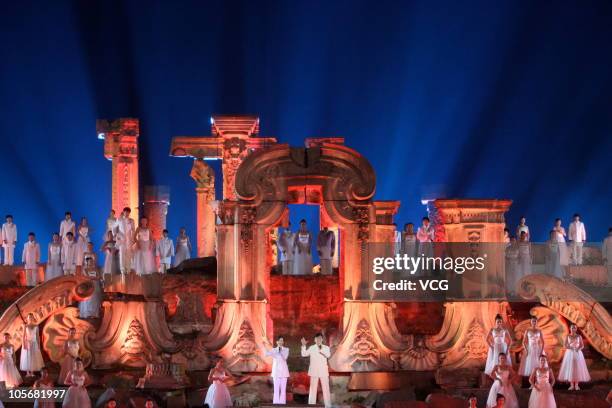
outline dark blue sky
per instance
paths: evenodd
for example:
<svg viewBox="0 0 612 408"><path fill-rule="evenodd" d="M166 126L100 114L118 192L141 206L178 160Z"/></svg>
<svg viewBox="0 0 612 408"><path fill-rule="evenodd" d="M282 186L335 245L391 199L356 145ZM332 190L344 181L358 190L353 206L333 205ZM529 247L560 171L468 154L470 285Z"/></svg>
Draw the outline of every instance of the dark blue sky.
<svg viewBox="0 0 612 408"><path fill-rule="evenodd" d="M590 239L599 241L612 223L610 180L612 168L612 2L450 1L356 1L134 2L103 1L5 2L0 17L0 163L4 173L0 212L12 212L23 233L34 229L45 243L67 209L90 218L99 233L110 204L110 165L102 156L102 144L95 135L95 118L138 117L141 121L141 179L144 184L163 184L171 186L170 228L172 236L183 223L194 233L195 196L189 160L167 157L172 135L209 135L212 113L252 113L261 117L261 133L298 146L308 136L344 136L347 144L367 156L377 172L377 198L402 200L398 223L420 219L425 210L419 201L427 196L512 198L515 202L507 220L514 227L520 214L525 213L538 241L545 239L553 218L562 217L567 225L573 212L583 213Z"/></svg>

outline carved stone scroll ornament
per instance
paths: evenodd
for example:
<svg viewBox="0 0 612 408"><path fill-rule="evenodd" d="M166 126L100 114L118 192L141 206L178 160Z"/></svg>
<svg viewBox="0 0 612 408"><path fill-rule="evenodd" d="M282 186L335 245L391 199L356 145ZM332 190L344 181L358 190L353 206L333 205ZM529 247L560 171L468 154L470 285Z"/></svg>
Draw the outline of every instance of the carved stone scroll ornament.
<svg viewBox="0 0 612 408"><path fill-rule="evenodd" d="M27 292L5 310L0 319L0 333L11 333L12 337L12 342L16 350L20 348L23 334L23 325L26 317L29 313L33 313L37 322L40 324L51 315L64 309L72 304L73 300L85 298L92 293L89 279L81 276L68 275L68 276L59 277L39 285Z"/></svg>
<svg viewBox="0 0 612 408"><path fill-rule="evenodd" d="M569 331L565 322L564 318L554 311L545 307L537 306L530 310L530 315L537 318L537 326L542 332L544 339L545 347L545 351L548 358L549 362L559 362L563 356L565 339ZM514 328L516 340L512 348L515 351L525 352L522 349L522 340L526 331L530 326L530 319L519 322Z"/></svg>
<svg viewBox="0 0 612 408"><path fill-rule="evenodd" d="M240 235L241 243L244 249L247 253L251 248L253 243L253 224L255 220L257 211L256 207L245 207L241 209L240 217L241 225Z"/></svg>
<svg viewBox="0 0 612 408"><path fill-rule="evenodd" d="M191 178L195 181L197 188L214 188L214 184L215 180L214 170L209 166L206 163L203 159L195 159L190 173Z"/></svg>
<svg viewBox="0 0 612 408"><path fill-rule="evenodd" d="M227 368L231 370L246 372L255 371L263 362L259 355L259 351L254 334L249 322L245 320L241 324L238 335L238 339L232 349L232 356L227 363Z"/></svg>
<svg viewBox="0 0 612 408"><path fill-rule="evenodd" d="M605 308L591 296L573 284L561 280L557 278L541 274L531 274L519 280L519 294L526 299L536 299L545 306L577 325L580 330L591 346L608 359L612 359L612 338L610 334L612 330L612 318Z"/></svg>
<svg viewBox="0 0 612 408"><path fill-rule="evenodd" d="M369 371L369 369L378 367L379 364L380 352L372 334L370 326L367 320L363 319L359 322L355 335L355 339L349 350L350 361L350 365L354 367L356 371Z"/></svg>
<svg viewBox="0 0 612 408"><path fill-rule="evenodd" d="M75 307L68 307L55 313L48 318L45 323L42 330L42 344L43 348L52 362L60 363L64 356L64 345L69 336L69 329L73 328L76 329L76 337L79 341L80 349L79 355L87 367L92 361L92 355L90 351L86 349L83 339L90 332L94 330L93 325L86 321L79 318L79 309Z"/></svg>
<svg viewBox="0 0 612 408"><path fill-rule="evenodd" d="M409 342L408 348L400 354L399 361L402 369L414 371L428 371L435 370L439 365L439 359L438 354L428 349L425 344L423 336L414 336L408 336Z"/></svg>

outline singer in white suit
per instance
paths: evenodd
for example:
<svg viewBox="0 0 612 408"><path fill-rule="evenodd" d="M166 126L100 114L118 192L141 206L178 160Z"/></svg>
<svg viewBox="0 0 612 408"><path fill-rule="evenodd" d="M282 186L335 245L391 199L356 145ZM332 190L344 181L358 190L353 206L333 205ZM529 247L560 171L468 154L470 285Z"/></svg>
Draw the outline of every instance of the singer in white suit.
<svg viewBox="0 0 612 408"><path fill-rule="evenodd" d="M267 349L266 345L270 343L264 335L263 342L265 349L265 356L273 358L271 376L273 379L274 390L273 399L273 404L286 404L286 388L287 380L289 377L289 372L286 360L287 360L289 353L289 349L284 346L284 341L283 337L278 337L275 348Z"/></svg>
<svg viewBox="0 0 612 408"><path fill-rule="evenodd" d="M12 215L6 215L6 223L3 224L1 232L2 246L4 249L4 265L14 265L14 252L17 240L17 228L13 221Z"/></svg>
<svg viewBox="0 0 612 408"><path fill-rule="evenodd" d="M315 344L307 348L307 341L303 337L301 340L301 357L309 357L310 360L308 374L310 377L309 404L316 404L319 380L321 384L325 407L331 407L331 399L329 381L328 360L331 356L331 352L329 347L323 344L323 336L319 333L314 336Z"/></svg>
<svg viewBox="0 0 612 408"><path fill-rule="evenodd" d="M35 233L29 233L28 240L24 245L22 260L24 264L26 280L26 286L31 287L35 286L38 282L37 276L38 270L38 264L40 261L40 245L35 240Z"/></svg>
<svg viewBox="0 0 612 408"><path fill-rule="evenodd" d="M579 214L574 214L573 222L569 225L569 238L572 243L571 245L572 249L572 260L575 265L582 265L583 261L583 245L586 240L586 232L584 224L581 220Z"/></svg>

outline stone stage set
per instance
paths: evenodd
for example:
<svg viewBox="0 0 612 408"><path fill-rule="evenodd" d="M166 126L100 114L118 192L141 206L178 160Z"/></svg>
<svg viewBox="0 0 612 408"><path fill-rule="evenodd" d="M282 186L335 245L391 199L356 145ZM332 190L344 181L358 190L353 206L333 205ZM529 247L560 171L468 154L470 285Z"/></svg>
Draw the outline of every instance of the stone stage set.
<svg viewBox="0 0 612 408"><path fill-rule="evenodd" d="M610 368L606 361L612 357L611 320L607 307L573 284L540 274L526 276L521 283L522 303L499 299L489 301L397 302L376 300L371 293L373 275L368 270L365 249L369 243L394 243L399 201L375 201L376 174L366 158L344 144L344 138L313 138L305 140L305 147L293 147L259 135L259 118L251 116L214 116L211 137L173 137L169 155L194 160L192 169L197 205L197 258L186 261L166 274L115 276L105 282L101 320L80 320L74 301L87 298L93 289L89 280L81 276L63 276L29 290L4 286L5 311L0 319L0 332L14 333L13 343L20 348L24 317L32 311L40 325L44 354L53 370L60 361L69 327L76 327L87 369L95 381L89 389L93 399L110 386L122 397L152 395L169 407L201 404L208 370L215 358L223 358L228 368L242 377L230 390L236 405L259 405L271 402L270 359L263 356L263 339L284 335L291 349L288 396L294 403L305 403L308 391L307 362L299 356L299 339L323 330L331 347L332 391L335 405L367 404L377 398L391 406L416 407L445 407L466 406L456 397L475 392L483 402L488 384L482 373L487 352L486 335L494 324L494 315L501 314L515 341L511 350L518 352L530 313L535 316L546 337L547 353L554 368L559 364L570 321L577 324L587 344L586 352L594 382L583 392L555 391L559 407L606 406L603 400L610 385ZM145 213L157 240L165 226L170 200L167 187L143 187L144 198L139 198L138 155L139 122L136 118L97 122L98 137L104 140L104 156L112 162L112 209L131 208L134 220ZM290 204L319 205L321 226L336 232L338 245L333 276L285 276L272 273L277 263L275 241L279 228L288 225ZM430 201L426 207L440 242L494 243L503 241L504 216L512 201L492 199L443 199ZM215 174L205 159L222 159L223 198L215 197ZM490 269L503 272L503 257L497 258ZM4 267L5 275L20 274L20 267ZM518 396L525 405L529 390L521 389ZM407 402L422 399L431 393L430 402Z"/></svg>

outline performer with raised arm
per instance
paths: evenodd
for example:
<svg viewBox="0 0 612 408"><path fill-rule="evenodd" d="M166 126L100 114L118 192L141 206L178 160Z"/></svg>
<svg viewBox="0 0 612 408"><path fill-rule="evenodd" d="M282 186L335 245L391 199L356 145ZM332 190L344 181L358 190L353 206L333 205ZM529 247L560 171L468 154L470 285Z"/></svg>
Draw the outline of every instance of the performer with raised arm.
<svg viewBox="0 0 612 408"><path fill-rule="evenodd" d="M64 275L75 275L76 269L76 255L77 249L76 244L74 241L74 237L72 232L68 232L66 235L66 240L63 241L61 254L61 258L63 267Z"/></svg>
<svg viewBox="0 0 612 408"><path fill-rule="evenodd" d="M287 360L289 353L289 349L284 346L284 338L281 336L276 339L276 347L268 349L266 345L269 345L267 337L263 336L262 340L265 348L265 355L273 358L271 376L273 379L273 404L286 404L286 388L287 380L289 377L289 372L286 360Z"/></svg>
<svg viewBox="0 0 612 408"><path fill-rule="evenodd" d="M129 207L125 207L122 212L117 222L117 242L119 247L120 265L121 274L129 274L132 269L132 249L134 242L135 225L134 220L130 218L131 210Z"/></svg>
<svg viewBox="0 0 612 408"><path fill-rule="evenodd" d="M521 233L525 232L527 241L530 241L531 236L530 235L529 227L526 224L526 218L525 216L521 216L519 223L516 229L516 237L520 237Z"/></svg>
<svg viewBox="0 0 612 408"><path fill-rule="evenodd" d="M207 405L211 408L225 408L233 406L233 404L229 390L225 382L229 379L233 378L232 374L224 367L224 364L221 358L211 370L208 377L209 384L211 383L207 391L203 405Z"/></svg>
<svg viewBox="0 0 612 408"><path fill-rule="evenodd" d="M572 223L570 223L569 230L569 240L571 241L572 253L572 263L575 265L582 265L583 261L583 246L586 241L586 230L584 225L579 214L574 214Z"/></svg>
<svg viewBox="0 0 612 408"><path fill-rule="evenodd" d="M508 354L509 347L511 343L511 339L510 335L503 325L503 319L498 313L495 317L495 326L489 332L487 336L486 341L489 346L486 364L484 372L488 375L492 373L494 368L498 362L499 355L503 353L506 357L505 360L510 364L512 364L510 357Z"/></svg>
<svg viewBox="0 0 612 408"><path fill-rule="evenodd" d="M47 281L52 279L63 275L61 257L62 246L59 234L55 232L52 236L52 242L48 246L48 257L45 274L44 280Z"/></svg>
<svg viewBox="0 0 612 408"><path fill-rule="evenodd" d="M331 275L333 271L332 270L332 260L334 255L335 247L335 236L334 232L329 230L326 225L319 233L317 240L317 251L320 259L321 273L323 275Z"/></svg>
<svg viewBox="0 0 612 408"><path fill-rule="evenodd" d="M283 231L278 240L278 245L280 252L280 258L282 265L282 275L293 275L294 259L294 245L296 234L291 231L291 224L289 223L287 227Z"/></svg>
<svg viewBox="0 0 612 408"><path fill-rule="evenodd" d="M169 238L168 230L164 229L162 233L161 239L156 242L156 254L159 258L159 273L165 274L167 270L171 267L172 263L172 258L175 254L174 249L174 244L173 240Z"/></svg>
<svg viewBox="0 0 612 408"><path fill-rule="evenodd" d="M39 333L37 325L33 313L28 313L23 329L22 348L20 358L20 369L26 372L26 377L33 377L35 371L40 371L44 364L43 358L41 352Z"/></svg>
<svg viewBox="0 0 612 408"><path fill-rule="evenodd" d="M305 338L301 338L301 357L309 357L309 367L308 374L310 377L309 404L316 404L318 389L318 383L321 382L324 402L326 407L331 407L331 398L329 380L328 360L331 356L331 352L329 347L323 344L323 337L321 333L317 333L314 337L315 344L307 348L307 342Z"/></svg>
<svg viewBox="0 0 612 408"><path fill-rule="evenodd" d="M13 222L13 216L9 214L10 215L6 215L6 222L2 226L1 236L2 242L2 246L4 250L4 260L3 264L11 267L14 263L14 252L17 241L17 226Z"/></svg>
<svg viewBox="0 0 612 408"><path fill-rule="evenodd" d="M24 245L22 260L23 261L25 270L26 286L31 287L36 286L38 282L38 265L40 261L40 245L36 242L34 233L30 232L28 235L28 241Z"/></svg>
<svg viewBox="0 0 612 408"><path fill-rule="evenodd" d="M534 368L529 380L532 386L532 390L528 404L528 408L556 408L556 404L553 392L553 387L555 383L555 380L553 372L549 367L546 355L541 355L539 358L539 362L538 366Z"/></svg>
<svg viewBox="0 0 612 408"><path fill-rule="evenodd" d="M72 217L71 212L67 211L65 214L65 219L61 221L60 226L59 234L62 239L62 241L66 241L68 232L72 233L73 237L75 237L76 233L75 227L75 223L72 219Z"/></svg>
<svg viewBox="0 0 612 408"><path fill-rule="evenodd" d="M489 376L493 379L493 384L490 390L487 400L486 408L493 408L498 406L497 399L498 394L505 396L505 406L512 408L519 408L518 400L512 384L515 374L510 362L505 353L500 353L498 357L498 363L493 368Z"/></svg>
<svg viewBox="0 0 612 408"><path fill-rule="evenodd" d="M183 226L179 231L179 234L176 241L176 247L174 265L176 267L181 263L186 260L191 259L191 254L192 248L189 236L186 234L186 230Z"/></svg>
<svg viewBox="0 0 612 408"><path fill-rule="evenodd" d="M302 219L300 222L300 228L297 233L294 242L294 269L293 271L294 275L306 275L312 273L312 259L311 252L312 238L310 233L307 228L306 220Z"/></svg>
<svg viewBox="0 0 612 408"><path fill-rule="evenodd" d="M565 341L565 352L559 372L558 381L571 383L570 384L569 390L580 390L579 383L582 382L589 382L591 379L582 350L584 347L584 343L582 337L578 332L576 324L571 324L570 328L570 332Z"/></svg>
<svg viewBox="0 0 612 408"><path fill-rule="evenodd" d="M537 318L533 315L530 319L530 327L524 332L522 343L524 351L521 359L518 374L525 377L530 377L534 370L539 364L540 358L544 352L544 338L541 330L537 326Z"/></svg>

